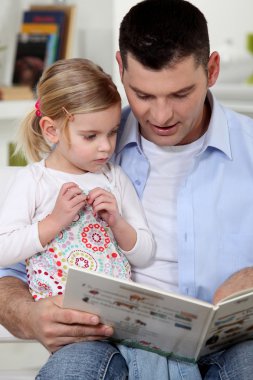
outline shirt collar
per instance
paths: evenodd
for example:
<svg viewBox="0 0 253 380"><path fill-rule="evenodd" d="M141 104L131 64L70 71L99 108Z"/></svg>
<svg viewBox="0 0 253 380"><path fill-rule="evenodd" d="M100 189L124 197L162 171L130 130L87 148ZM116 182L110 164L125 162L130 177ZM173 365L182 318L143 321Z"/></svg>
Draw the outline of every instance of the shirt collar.
<svg viewBox="0 0 253 380"><path fill-rule="evenodd" d="M140 136L138 122L131 110L127 118L125 125L123 125L123 131L121 137L117 146L117 153L124 149L127 145L137 145L141 150Z"/></svg>
<svg viewBox="0 0 253 380"><path fill-rule="evenodd" d="M209 147L215 148L223 152L232 160L232 156L230 142L228 122L225 110L219 103L210 91L208 91L207 96L211 109L211 117L208 129L206 133L204 142L202 150L203 151Z"/></svg>
<svg viewBox="0 0 253 380"><path fill-rule="evenodd" d="M208 91L207 96L211 109L211 117L208 129L205 135L203 146L201 150L200 154L209 147L212 147L219 150L223 152L232 160L232 155L231 151L229 134L228 121L225 112L225 110L218 102L210 91ZM140 135L139 130L138 123L131 110L126 122L123 126L123 131L119 143L117 147L117 154L121 151L128 145L136 145L141 149Z"/></svg>

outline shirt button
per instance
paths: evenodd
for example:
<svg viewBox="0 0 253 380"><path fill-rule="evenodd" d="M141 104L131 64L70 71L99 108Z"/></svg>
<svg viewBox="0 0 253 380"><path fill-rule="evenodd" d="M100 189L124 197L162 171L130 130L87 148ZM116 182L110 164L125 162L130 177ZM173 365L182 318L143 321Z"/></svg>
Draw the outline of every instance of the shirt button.
<svg viewBox="0 0 253 380"><path fill-rule="evenodd" d="M138 187L141 183L139 180L135 180L135 183Z"/></svg>

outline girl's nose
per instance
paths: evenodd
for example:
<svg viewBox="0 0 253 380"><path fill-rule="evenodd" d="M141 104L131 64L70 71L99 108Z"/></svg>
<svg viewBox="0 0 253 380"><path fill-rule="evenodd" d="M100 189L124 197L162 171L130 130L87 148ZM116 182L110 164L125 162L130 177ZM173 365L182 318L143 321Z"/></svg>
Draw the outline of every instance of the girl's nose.
<svg viewBox="0 0 253 380"><path fill-rule="evenodd" d="M100 141L99 148L98 146L99 151L103 151L107 152L111 150L111 145L109 139L104 139Z"/></svg>

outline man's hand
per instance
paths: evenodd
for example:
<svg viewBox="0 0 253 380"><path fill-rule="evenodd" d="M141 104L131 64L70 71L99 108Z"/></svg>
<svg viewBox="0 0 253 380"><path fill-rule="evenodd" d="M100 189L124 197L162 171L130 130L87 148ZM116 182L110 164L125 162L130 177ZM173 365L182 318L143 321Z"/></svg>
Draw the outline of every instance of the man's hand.
<svg viewBox="0 0 253 380"><path fill-rule="evenodd" d="M103 339L112 335L113 331L111 327L100 324L99 317L87 313L69 309L65 309L61 308L63 296L59 296L51 297L34 302L26 284L15 278L7 277L0 279L0 323L14 335L20 338L25 339L36 340L43 344L50 352L55 352L63 346L67 344L83 341L89 341Z"/></svg>
<svg viewBox="0 0 253 380"><path fill-rule="evenodd" d="M223 299L240 291L245 290L251 288L253 288L253 267L249 267L241 270L235 273L226 280L216 291L213 298L213 303L215 304L222 300Z"/></svg>
<svg viewBox="0 0 253 380"><path fill-rule="evenodd" d="M96 340L103 339L111 335L113 331L111 327L100 324L99 317L91 314L69 309L64 309L61 307L63 296L54 296L34 302L30 305L29 320L32 332L32 337L39 341L51 352L56 351L63 346L75 342Z"/></svg>

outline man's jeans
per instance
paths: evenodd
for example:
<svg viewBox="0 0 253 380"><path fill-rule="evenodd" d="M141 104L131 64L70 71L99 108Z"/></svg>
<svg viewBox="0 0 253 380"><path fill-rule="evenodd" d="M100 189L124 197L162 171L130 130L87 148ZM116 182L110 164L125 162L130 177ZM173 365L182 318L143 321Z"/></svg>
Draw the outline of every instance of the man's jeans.
<svg viewBox="0 0 253 380"><path fill-rule="evenodd" d="M49 360L47 362L41 369L35 380L126 380L129 372L124 359L116 348L109 343L102 341L97 341L95 342L84 342L67 345L50 356Z"/></svg>
<svg viewBox="0 0 253 380"><path fill-rule="evenodd" d="M36 378L36 380L121 380L128 379L128 370L126 362L129 364L129 380L198 380L202 379L207 380L253 380L253 339L236 345L224 351L202 358L199 362L199 367L195 365L167 359L158 355L150 356L148 352L140 350L137 353L130 349L122 352L126 360L121 355L116 347L106 342L86 342L69 345L64 347L52 355L48 361L42 368Z"/></svg>

